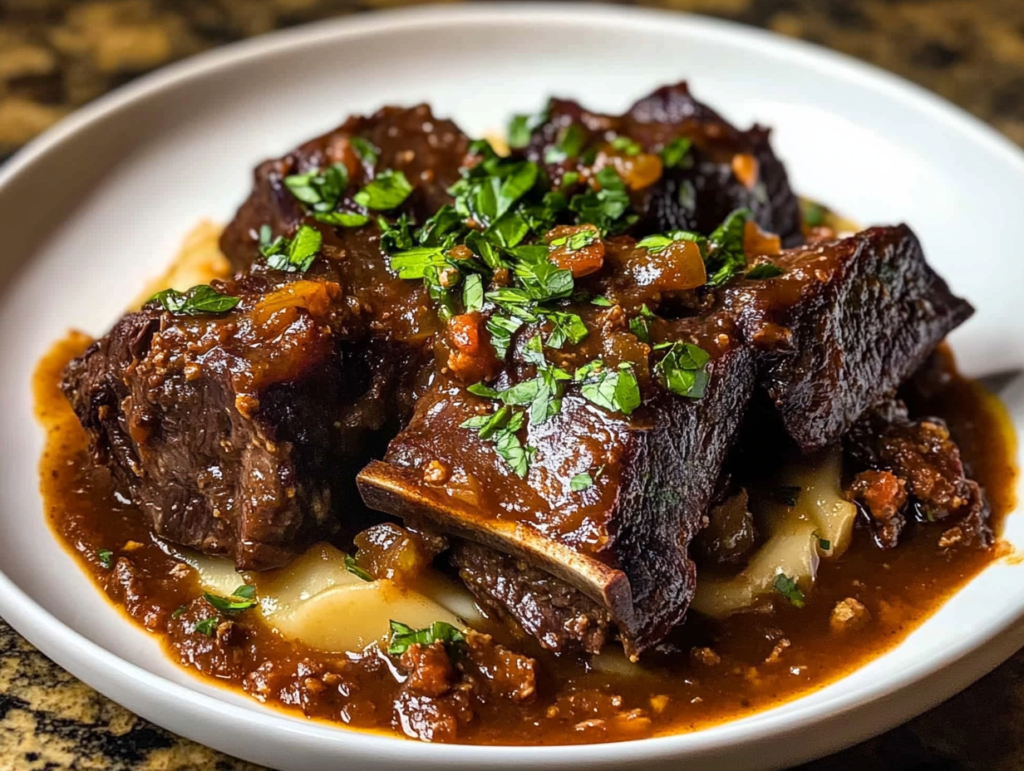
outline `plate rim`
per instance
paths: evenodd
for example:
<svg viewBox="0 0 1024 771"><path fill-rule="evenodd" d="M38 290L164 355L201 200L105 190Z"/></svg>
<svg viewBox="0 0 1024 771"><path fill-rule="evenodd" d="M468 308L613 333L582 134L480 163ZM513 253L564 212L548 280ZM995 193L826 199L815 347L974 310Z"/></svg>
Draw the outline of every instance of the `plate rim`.
<svg viewBox="0 0 1024 771"><path fill-rule="evenodd" d="M316 740L367 757L389 757L395 761L455 765L467 763L566 766L588 762L597 765L711 755L742 745L779 740L863 709L894 693L904 691L957 664L959 674L916 699L914 715L938 703L999 664L1024 642L1024 606L1008 609L982 633L964 636L941 654L919 661L899 675L857 692L836 695L822 705L800 709L798 699L788 703L794 708L782 717L767 711L751 715L758 723L731 721L698 731L611 744L532 746L432 745L313 721L304 722L280 711L260 707L244 708L166 679L119 657L53 616L0 570L0 616L35 646L95 689L102 671L111 671L140 691L156 692L167 705L190 701L191 709L231 723L241 708L254 722L303 740ZM732 21L670 10L567 2L514 2L394 8L323 20L228 44L171 64L120 87L72 113L18 151L0 167L0 191L31 170L35 162L79 132L144 99L157 98L164 91L224 69L244 66L247 62L306 44L438 25L493 22L519 17L538 23L578 23L582 17L587 26L650 23L757 47L768 56L814 67L841 82L852 82L894 96L994 153L1024 179L1024 152L1005 136L966 111L900 76L836 51ZM818 747L790 751L786 763L808 758L849 745L910 718L907 709L863 721L860 731L847 731L841 741L817 741ZM149 709L133 705L129 708L160 725L168 722Z"/></svg>

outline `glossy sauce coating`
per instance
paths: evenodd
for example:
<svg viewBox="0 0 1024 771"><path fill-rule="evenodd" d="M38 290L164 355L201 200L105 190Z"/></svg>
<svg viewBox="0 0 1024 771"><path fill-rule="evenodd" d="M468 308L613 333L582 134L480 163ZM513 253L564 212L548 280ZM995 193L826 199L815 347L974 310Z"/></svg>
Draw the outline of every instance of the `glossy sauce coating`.
<svg viewBox="0 0 1024 771"><path fill-rule="evenodd" d="M892 552L875 549L866 531L857 530L851 550L835 563L825 563L804 609L776 601L774 612L742 614L717 623L692 616L670 641L673 652L644 657L641 666L629 671L620 657L612 672L581 659L556 658L537 649L531 641L511 641L498 623L488 630L539 661L537 698L524 704L499 698L476 704L454 734L436 739L481 744L555 744L625 740L695 729L766 709L834 680L899 642L957 589L1006 549L939 551L939 528L918 527ZM87 462L84 433L57 387L60 369L89 343L85 336L73 335L57 344L39 365L35 385L37 414L47 434L41 467L41 489L50 523L58 539L75 555L99 587L136 622L159 636L170 657L227 687L240 689L272 706L363 729L401 733L409 728L400 683L404 677L390 658L374 648L357 657L327 654L285 641L252 616L241 614L210 637L194 632L195 623L210 614L192 571L183 568L151 535L143 518L116 493L107 471ZM973 383L958 378L919 409L945 417L976 479L986 487L996 524L1014 506L1013 434L1002 408ZM835 606L851 597L870 611L870 622L840 634L830 628ZM114 552L107 569L99 555L104 548Z"/></svg>

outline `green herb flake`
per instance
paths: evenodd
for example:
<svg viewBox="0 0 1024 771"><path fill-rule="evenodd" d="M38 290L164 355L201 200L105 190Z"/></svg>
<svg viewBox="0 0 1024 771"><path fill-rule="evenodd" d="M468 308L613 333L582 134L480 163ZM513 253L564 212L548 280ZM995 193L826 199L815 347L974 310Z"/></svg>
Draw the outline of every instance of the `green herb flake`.
<svg viewBox="0 0 1024 771"><path fill-rule="evenodd" d="M553 329L546 342L547 346L554 349L560 349L568 342L574 345L578 344L589 335L589 330L578 314L554 311L544 313L545 318L553 324Z"/></svg>
<svg viewBox="0 0 1024 771"><path fill-rule="evenodd" d="M476 383L467 387L467 391L477 396L492 399L498 398L499 392L495 389L483 383Z"/></svg>
<svg viewBox="0 0 1024 771"><path fill-rule="evenodd" d="M589 401L608 410L628 416L641 404L641 400L638 383L630 365L624 363L613 369L607 366L600 360L595 360L577 370L574 376L574 381L581 384L580 389L581 395Z"/></svg>
<svg viewBox="0 0 1024 771"><path fill-rule="evenodd" d="M173 289L169 289L159 292L150 298L150 302L158 302L167 311L175 314L187 315L217 314L226 312L237 306L240 300L236 297L220 293L208 285L197 285L184 292L179 292Z"/></svg>
<svg viewBox="0 0 1024 771"><path fill-rule="evenodd" d="M743 249L745 224L753 216L749 209L739 209L732 212L726 219L709 237L709 249L705 260L708 276L707 285L713 287L722 285L741 272L746 266L746 256Z"/></svg>
<svg viewBox="0 0 1024 771"><path fill-rule="evenodd" d="M607 298L599 295L594 297L590 300L591 304L596 306L603 307L612 307L613 303Z"/></svg>
<svg viewBox="0 0 1024 771"><path fill-rule="evenodd" d="M513 116L508 127L507 140L510 147L514 149L525 147L529 142L532 135L536 130L550 119L550 109L546 108L540 112L532 115L520 114Z"/></svg>
<svg viewBox="0 0 1024 771"><path fill-rule="evenodd" d="M641 146L635 141L625 136L616 136L611 143L612 148L622 153L627 156L634 156L639 155L642 151Z"/></svg>
<svg viewBox="0 0 1024 771"><path fill-rule="evenodd" d="M794 606L801 609L805 607L805 596L798 586L796 581L780 572L776 577L774 583L774 589L782 595Z"/></svg>
<svg viewBox="0 0 1024 771"><path fill-rule="evenodd" d="M113 565L113 552L108 549L100 549L96 552L100 565L105 569L111 569Z"/></svg>
<svg viewBox="0 0 1024 771"><path fill-rule="evenodd" d="M346 569L351 573L364 581L369 582L373 581L375 579L367 571L357 565L353 556L349 554L345 554L344 561Z"/></svg>
<svg viewBox="0 0 1024 771"><path fill-rule="evenodd" d="M645 248L650 254L656 254L663 251L674 243L681 241L688 241L696 243L703 253L707 246L707 239L699 234L688 231L677 230L662 234L656 234L645 237L635 245L640 248Z"/></svg>
<svg viewBox="0 0 1024 771"><path fill-rule="evenodd" d="M306 272L319 254L322 243L322 234L318 229L302 223L291 238L277 238L271 242L269 226L261 227L260 242L260 251L264 256L269 267L286 272Z"/></svg>
<svg viewBox="0 0 1024 771"><path fill-rule="evenodd" d="M676 137L659 152L665 169L684 168L689 168L693 163L693 159L690 153L692 146L692 141L684 137Z"/></svg>
<svg viewBox="0 0 1024 771"><path fill-rule="evenodd" d="M586 142L587 137L584 128L575 122L560 130L556 145L548 149L545 155L545 163L554 164L560 163L570 158L575 158L579 156Z"/></svg>
<svg viewBox="0 0 1024 771"><path fill-rule="evenodd" d="M574 476L570 481L570 489L574 492L579 492L587 489L594 485L594 480L589 473L582 473Z"/></svg>
<svg viewBox="0 0 1024 771"><path fill-rule="evenodd" d="M811 534L817 539L819 548L824 552L830 552L832 548L831 540L825 538L816 530Z"/></svg>
<svg viewBox="0 0 1024 771"><path fill-rule="evenodd" d="M708 383L709 377L706 366L710 359L706 351L691 343L675 342L655 345L655 350L668 350L655 366L655 372L662 386L671 393L693 399L699 399L704 396Z"/></svg>
<svg viewBox="0 0 1024 771"><path fill-rule="evenodd" d="M636 220L636 214L626 216L630 206L630 199L624 182L612 166L606 166L597 173L595 178L601 188L574 195L570 201L569 208L576 213L578 224L593 224L604 232L621 230Z"/></svg>
<svg viewBox="0 0 1024 771"><path fill-rule="evenodd" d="M773 278L781 275L785 272L775 264L769 261L765 261L757 264L746 272L745 278L752 280L760 280Z"/></svg>
<svg viewBox="0 0 1024 771"><path fill-rule="evenodd" d="M187 605L181 605L176 608L171 614L171 619L175 620L181 617L187 610Z"/></svg>
<svg viewBox="0 0 1024 771"><path fill-rule="evenodd" d="M380 211L392 210L402 204L412 192L413 187L402 171L385 170L378 175L353 197L355 202L364 208Z"/></svg>
<svg viewBox="0 0 1024 771"><path fill-rule="evenodd" d="M225 613L231 613L243 611L254 607L257 603L255 596L255 587L248 585L240 585L229 598L225 598L205 591L203 597L213 608Z"/></svg>
<svg viewBox="0 0 1024 771"><path fill-rule="evenodd" d="M334 209L348 185L349 179L346 167L341 164L334 164L323 171L318 170L296 175L291 175L284 178L284 183L293 196L315 212L328 212Z"/></svg>
<svg viewBox="0 0 1024 771"><path fill-rule="evenodd" d="M361 227L369 223L370 218L366 215L350 212L326 212L313 214L314 219L322 223L338 227L345 227L352 228Z"/></svg>
<svg viewBox="0 0 1024 771"><path fill-rule="evenodd" d="M388 654L392 656L401 656L413 645L417 644L425 646L440 642L444 644L446 648L465 643L465 636L461 631L449 623L441 621L435 621L428 627L416 630L403 623L391 620Z"/></svg>
<svg viewBox="0 0 1024 771"><path fill-rule="evenodd" d="M801 204L804 224L810 228L819 227L824 225L829 212L827 208L813 201L802 201Z"/></svg>
<svg viewBox="0 0 1024 771"><path fill-rule="evenodd" d="M219 621L219 617L211 617L199 621L194 625L193 632L204 635L208 637L213 637L216 632Z"/></svg>
<svg viewBox="0 0 1024 771"><path fill-rule="evenodd" d="M359 137L351 137L349 140L350 145L361 161L368 163L371 167L375 166L380 156L380 149L366 139Z"/></svg>

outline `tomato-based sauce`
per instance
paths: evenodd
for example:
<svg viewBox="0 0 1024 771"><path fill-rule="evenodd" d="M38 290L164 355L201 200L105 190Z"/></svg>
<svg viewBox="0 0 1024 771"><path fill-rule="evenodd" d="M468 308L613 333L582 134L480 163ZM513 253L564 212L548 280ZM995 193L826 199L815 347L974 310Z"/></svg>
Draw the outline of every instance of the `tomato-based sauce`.
<svg viewBox="0 0 1024 771"><path fill-rule="evenodd" d="M434 739L479 744L557 744L624 740L694 730L775 706L839 678L895 645L989 563L1006 555L1007 547L998 540L993 547L938 547L942 527L910 527L895 550L877 549L867 528L857 527L851 548L839 559L823 563L803 608L777 601L771 612L740 613L718 622L692 614L665 649L643 656L639 665L629 665L619 652L588 658L550 655L532 641L514 638L502 624L488 622L486 631L507 647L537 659L536 694L528 698L489 698L457 711L450 731L437 731ZM158 638L169 656L203 676L247 693L265 703L315 719L367 730L413 734L401 705L408 700L402 668L377 645L352 654L325 653L281 637L255 610L241 611L205 634L196 627L213 614L194 571L150 533L146 520L114 486L109 472L88 458L86 435L58 387L61 371L91 341L73 333L55 345L38 366L35 383L36 411L47 435L41 466L41 489L52 530L111 601ZM1014 507L1014 436L1003 407L977 384L957 376L915 410L944 417L974 479L985 487L997 533L1001 518ZM852 599L869 612L865 622L837 632L834 619L837 604Z"/></svg>

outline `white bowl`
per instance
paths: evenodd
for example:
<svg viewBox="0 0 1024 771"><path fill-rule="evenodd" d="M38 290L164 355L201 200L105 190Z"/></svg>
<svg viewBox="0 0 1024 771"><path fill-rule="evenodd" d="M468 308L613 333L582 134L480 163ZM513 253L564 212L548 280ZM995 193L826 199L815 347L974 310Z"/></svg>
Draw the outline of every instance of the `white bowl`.
<svg viewBox="0 0 1024 771"><path fill-rule="evenodd" d="M266 709L243 696L202 683L164 658L155 640L129 623L105 601L56 542L44 522L36 476L42 436L32 417L29 376L38 357L71 325L101 334L129 299L168 262L183 234L203 216L226 220L247 192L253 165L339 123L348 113L429 99L440 115L452 115L471 135L501 128L510 112L535 110L549 94L577 96L593 107L618 110L656 85L688 77L697 93L741 125L758 119L775 127L775 141L797 188L866 223L908 221L922 237L931 263L979 308L976 316L952 338L962 366L971 376L1023 370L1024 316L1021 312L1024 158L1009 142L959 110L888 74L808 45L718 21L613 7L502 4L380 13L283 32L200 56L132 84L73 115L6 164L0 174L0 282L0 387L5 407L0 413L0 615L48 655L95 688L157 724L236 756L282 768L439 769L611 768L626 765L725 769L778 767L839 749L906 720L969 684L1024 644L1024 566L998 563L984 571L898 648L831 686L784 706L700 732L614 745L532 748L426 745L316 724ZM1005 378L1002 394L1019 432L1024 424L1024 380ZM1009 517L1005 536L1024 545L1024 516Z"/></svg>

